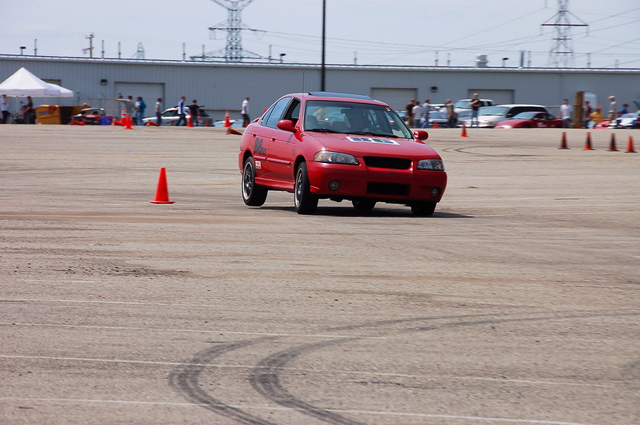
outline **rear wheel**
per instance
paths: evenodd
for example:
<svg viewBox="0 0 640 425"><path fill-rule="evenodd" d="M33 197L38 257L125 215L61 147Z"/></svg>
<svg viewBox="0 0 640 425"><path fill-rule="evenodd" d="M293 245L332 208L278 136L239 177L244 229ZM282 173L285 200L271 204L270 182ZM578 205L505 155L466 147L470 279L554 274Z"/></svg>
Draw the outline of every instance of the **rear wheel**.
<svg viewBox="0 0 640 425"><path fill-rule="evenodd" d="M376 203L376 201L367 199L360 199L356 200L352 200L352 204L355 209L360 210L371 210L375 207Z"/></svg>
<svg viewBox="0 0 640 425"><path fill-rule="evenodd" d="M310 185L308 177L307 167L305 162L301 162L296 171L296 175L294 195L294 201L295 211L300 214L313 214L317 208L318 201L318 197L314 195L310 192Z"/></svg>
<svg viewBox="0 0 640 425"><path fill-rule="evenodd" d="M423 217L426 216L432 216L435 210L436 206L436 202L418 202L411 205L411 210L414 215Z"/></svg>
<svg viewBox="0 0 640 425"><path fill-rule="evenodd" d="M249 157L245 160L242 178L242 194L244 203L249 206L262 206L266 200L268 192L266 188L255 183L255 166L253 157Z"/></svg>

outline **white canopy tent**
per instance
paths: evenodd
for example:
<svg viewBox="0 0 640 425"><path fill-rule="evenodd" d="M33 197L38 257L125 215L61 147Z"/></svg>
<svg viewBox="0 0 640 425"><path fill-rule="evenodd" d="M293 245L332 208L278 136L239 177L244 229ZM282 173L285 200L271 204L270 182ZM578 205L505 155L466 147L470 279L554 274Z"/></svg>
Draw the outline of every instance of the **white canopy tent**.
<svg viewBox="0 0 640 425"><path fill-rule="evenodd" d="M5 94L14 97L23 97L27 96L38 97L74 97L73 91L55 84L47 83L36 76L23 67L22 67L0 84L0 95Z"/></svg>

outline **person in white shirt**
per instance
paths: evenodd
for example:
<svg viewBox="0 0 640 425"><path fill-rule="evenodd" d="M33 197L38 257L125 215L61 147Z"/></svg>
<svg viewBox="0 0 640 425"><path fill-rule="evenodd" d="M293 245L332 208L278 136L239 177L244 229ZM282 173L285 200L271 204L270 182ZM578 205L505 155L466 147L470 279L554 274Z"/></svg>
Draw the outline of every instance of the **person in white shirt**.
<svg viewBox="0 0 640 425"><path fill-rule="evenodd" d="M163 124L162 123L162 98L158 98L155 104L155 110L157 121L155 122L159 125Z"/></svg>
<svg viewBox="0 0 640 425"><path fill-rule="evenodd" d="M573 113L573 108L569 103L568 99L563 99L563 103L560 107L560 117L563 121L563 128L569 128L571 121Z"/></svg>
<svg viewBox="0 0 640 425"><path fill-rule="evenodd" d="M241 109L241 113L243 118L243 127L247 127L248 126L250 122L249 109L249 105L250 97L245 97L245 98L242 103Z"/></svg>
<svg viewBox="0 0 640 425"><path fill-rule="evenodd" d="M184 126L187 124L186 117L186 109L185 105L186 97L182 96L180 101L178 105L178 109L177 112L179 117L176 123L176 126L180 126L180 125Z"/></svg>
<svg viewBox="0 0 640 425"><path fill-rule="evenodd" d="M420 128L421 126L424 110L423 106L418 103L413 107L412 111L414 126L416 128Z"/></svg>
<svg viewBox="0 0 640 425"><path fill-rule="evenodd" d="M9 115L8 108L8 102L7 95L3 93L2 98L0 103L0 107L2 114L2 123L5 124L8 122Z"/></svg>

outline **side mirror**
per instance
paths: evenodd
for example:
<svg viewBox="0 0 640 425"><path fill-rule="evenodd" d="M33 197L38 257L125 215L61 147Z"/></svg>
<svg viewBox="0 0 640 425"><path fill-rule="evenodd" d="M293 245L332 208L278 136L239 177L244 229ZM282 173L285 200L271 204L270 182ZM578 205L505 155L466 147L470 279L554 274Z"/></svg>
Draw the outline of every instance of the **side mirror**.
<svg viewBox="0 0 640 425"><path fill-rule="evenodd" d="M414 133L414 137L419 140L423 141L428 139L429 137L429 135L427 131L423 130L415 130Z"/></svg>
<svg viewBox="0 0 640 425"><path fill-rule="evenodd" d="M290 120L282 120L278 121L277 126L278 128L284 131L288 131L294 133L297 131L292 121Z"/></svg>

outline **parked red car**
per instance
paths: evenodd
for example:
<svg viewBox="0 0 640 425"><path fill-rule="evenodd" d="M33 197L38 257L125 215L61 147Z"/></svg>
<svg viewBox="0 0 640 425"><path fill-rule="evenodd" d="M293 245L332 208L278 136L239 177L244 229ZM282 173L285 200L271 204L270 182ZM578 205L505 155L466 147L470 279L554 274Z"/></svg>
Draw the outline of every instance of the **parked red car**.
<svg viewBox="0 0 640 425"><path fill-rule="evenodd" d="M563 128L563 120L556 118L552 115L546 112L528 111L530 112L522 112L507 120L498 122L494 128Z"/></svg>
<svg viewBox="0 0 640 425"><path fill-rule="evenodd" d="M86 108L81 110L80 114L72 116L72 119L79 122L83 122L86 124L95 124L100 125L102 122L102 118L106 115L104 109L100 108Z"/></svg>
<svg viewBox="0 0 640 425"><path fill-rule="evenodd" d="M350 200L355 208L369 211L379 202L409 205L415 216L431 216L446 189L447 179L442 159L436 151L424 142L429 136L423 129L412 132L390 106L367 96L322 92L283 95L266 111L263 116L248 126L242 137L239 156L239 167L242 174L242 197L247 206L263 206L270 189L294 193L294 208L300 214L314 214L320 199L330 199L335 201Z"/></svg>

